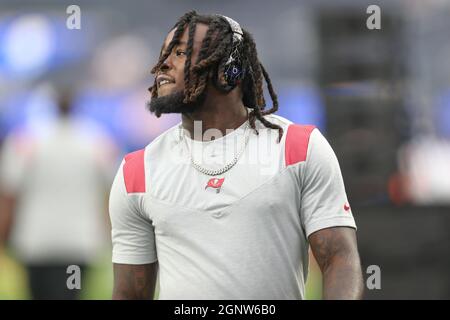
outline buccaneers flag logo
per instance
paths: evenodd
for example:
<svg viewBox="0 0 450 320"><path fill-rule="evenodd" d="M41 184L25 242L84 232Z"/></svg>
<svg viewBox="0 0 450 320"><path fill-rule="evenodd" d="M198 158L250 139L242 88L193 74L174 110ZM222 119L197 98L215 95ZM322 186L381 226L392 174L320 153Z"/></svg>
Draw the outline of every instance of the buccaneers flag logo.
<svg viewBox="0 0 450 320"><path fill-rule="evenodd" d="M222 185L224 181L224 178L211 178L207 183L205 190L209 187L216 189L216 193L219 193Z"/></svg>

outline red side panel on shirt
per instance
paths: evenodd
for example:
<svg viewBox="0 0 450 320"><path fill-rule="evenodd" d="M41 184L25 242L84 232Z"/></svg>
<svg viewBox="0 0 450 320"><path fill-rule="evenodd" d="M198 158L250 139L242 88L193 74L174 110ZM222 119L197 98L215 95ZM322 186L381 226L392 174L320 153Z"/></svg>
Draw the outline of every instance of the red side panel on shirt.
<svg viewBox="0 0 450 320"><path fill-rule="evenodd" d="M125 157L125 162L123 166L123 174L127 193L142 193L146 191L145 179L144 158L144 149L127 154Z"/></svg>
<svg viewBox="0 0 450 320"><path fill-rule="evenodd" d="M308 146L310 138L311 133L316 127L312 125L302 125L292 124L288 126L285 145L285 162L286 166L292 165L301 162L306 161Z"/></svg>

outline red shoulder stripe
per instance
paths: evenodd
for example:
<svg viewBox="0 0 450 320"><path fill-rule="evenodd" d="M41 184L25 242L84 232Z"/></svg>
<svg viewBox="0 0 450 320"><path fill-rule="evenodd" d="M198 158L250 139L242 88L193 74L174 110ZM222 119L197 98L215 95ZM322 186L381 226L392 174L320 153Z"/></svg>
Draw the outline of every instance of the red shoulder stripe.
<svg viewBox="0 0 450 320"><path fill-rule="evenodd" d="M144 160L144 149L127 154L125 157L125 162L123 166L123 174L127 193L141 193L146 191L145 175Z"/></svg>
<svg viewBox="0 0 450 320"><path fill-rule="evenodd" d="M316 127L312 125L303 125L291 124L288 126L285 145L285 162L286 166L302 162L306 160L308 147L310 136L312 132Z"/></svg>

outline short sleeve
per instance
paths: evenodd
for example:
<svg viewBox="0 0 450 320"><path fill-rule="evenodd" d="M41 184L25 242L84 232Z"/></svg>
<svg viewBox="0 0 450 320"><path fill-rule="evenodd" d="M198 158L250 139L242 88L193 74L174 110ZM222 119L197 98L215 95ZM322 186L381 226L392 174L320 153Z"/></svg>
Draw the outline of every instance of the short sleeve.
<svg viewBox="0 0 450 320"><path fill-rule="evenodd" d="M157 258L155 243L154 228L150 220L143 215L139 208L139 200L143 193L127 193L124 180L123 171L123 167L124 163L122 163L112 185L109 202L109 208L112 230L112 242L113 248L112 259L113 263L128 264L146 264L155 262Z"/></svg>
<svg viewBox="0 0 450 320"><path fill-rule="evenodd" d="M302 183L301 198L301 216L307 237L318 230L325 228L343 226L357 229L347 197L343 180L338 160L332 148L326 139L318 129L314 129L310 136L306 161L302 168L301 179Z"/></svg>

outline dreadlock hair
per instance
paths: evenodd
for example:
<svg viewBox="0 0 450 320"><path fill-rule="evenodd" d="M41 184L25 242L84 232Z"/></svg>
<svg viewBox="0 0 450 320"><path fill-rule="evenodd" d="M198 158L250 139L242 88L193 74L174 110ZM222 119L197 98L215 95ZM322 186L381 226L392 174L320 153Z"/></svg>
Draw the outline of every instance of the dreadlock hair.
<svg viewBox="0 0 450 320"><path fill-rule="evenodd" d="M209 81L216 77L221 85L225 85L226 81L224 72L225 64L231 50L233 39L233 34L228 22L218 15L199 15L194 10L182 15L172 29L176 29L170 43L160 57L157 63L151 70L152 74L158 72L163 64L179 41L185 29L189 29L184 72L185 91L183 103L195 102L204 92ZM246 74L241 82L243 94L243 104L252 110L249 115L250 126L258 135L259 133L254 124L257 118L265 127L278 130L279 134L278 142L282 140L283 130L280 126L272 123L265 119L264 115L272 114L278 110L278 99L268 74L258 57L255 43L250 33L243 29L241 52L246 68ZM208 25L208 30L202 42L197 61L192 65L193 40L197 23L202 23ZM266 104L263 89L263 79L265 80L273 105L270 109L265 110ZM153 98L157 97L156 78L154 84L149 89Z"/></svg>

